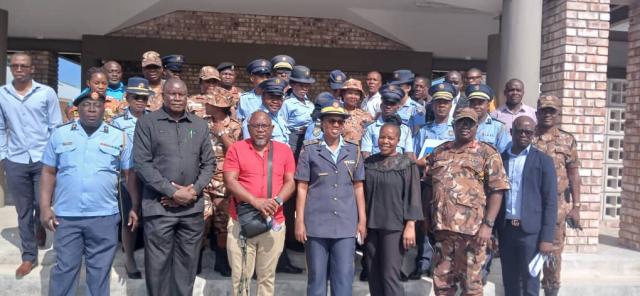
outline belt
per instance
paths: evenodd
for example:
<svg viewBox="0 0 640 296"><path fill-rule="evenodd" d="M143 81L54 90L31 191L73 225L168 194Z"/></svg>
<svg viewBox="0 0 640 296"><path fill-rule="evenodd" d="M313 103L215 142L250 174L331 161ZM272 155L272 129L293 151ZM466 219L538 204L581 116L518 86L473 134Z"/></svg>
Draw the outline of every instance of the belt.
<svg viewBox="0 0 640 296"><path fill-rule="evenodd" d="M295 134L302 135L300 134L305 134L306 130L306 127L301 127L299 128L289 128L290 131Z"/></svg>
<svg viewBox="0 0 640 296"><path fill-rule="evenodd" d="M510 225L516 228L519 228L521 225L521 220L517 219L507 219L506 221L508 225Z"/></svg>

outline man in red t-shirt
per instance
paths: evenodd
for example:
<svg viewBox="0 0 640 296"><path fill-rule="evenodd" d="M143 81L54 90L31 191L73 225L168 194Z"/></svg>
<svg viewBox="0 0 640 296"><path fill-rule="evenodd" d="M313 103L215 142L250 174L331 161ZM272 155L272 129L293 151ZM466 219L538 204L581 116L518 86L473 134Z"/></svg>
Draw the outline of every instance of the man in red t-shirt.
<svg viewBox="0 0 640 296"><path fill-rule="evenodd" d="M248 125L250 138L234 143L227 152L223 169L224 181L232 199L229 206L230 220L228 227L227 248L230 263L232 270L233 294L248 292L248 286L241 284L251 279L255 266L258 284L257 295L274 295L275 277L278 259L283 250L285 235L284 217L281 205L292 195L295 185L294 177L295 165L293 154L288 145L271 140L273 125L269 115L263 111L256 111L251 115ZM237 218L236 205L243 202L248 203L261 212L264 217L271 217L274 224L281 226L251 238L246 239L246 257L244 261L240 237L241 228ZM270 146L273 150L272 161L272 196L267 197L267 162Z"/></svg>

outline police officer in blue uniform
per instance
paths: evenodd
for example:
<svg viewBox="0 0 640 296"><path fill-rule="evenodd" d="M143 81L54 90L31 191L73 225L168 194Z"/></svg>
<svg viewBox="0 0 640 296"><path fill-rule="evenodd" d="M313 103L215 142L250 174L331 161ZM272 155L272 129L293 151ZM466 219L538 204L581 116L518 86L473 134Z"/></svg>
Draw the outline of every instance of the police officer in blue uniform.
<svg viewBox="0 0 640 296"><path fill-rule="evenodd" d="M271 72L272 64L268 61L263 59L258 59L248 63L246 70L249 75L250 80L254 88L250 91L245 92L241 95L238 109L236 117L240 121L244 121L249 118L249 116L261 106L262 102L262 91L259 85L264 81L268 79ZM280 80L286 83L286 80Z"/></svg>
<svg viewBox="0 0 640 296"><path fill-rule="evenodd" d="M397 112L400 107L400 102L405 95L405 93L399 86L387 84L380 89L382 103L381 104L381 116L373 123L368 126L367 127L361 143L361 149L365 158L374 154L379 153L378 142L378 138L382 125L388 120L394 120L393 117L398 117ZM398 152L407 154L414 158L414 146L411 129L407 125L400 123L401 135L397 148Z"/></svg>
<svg viewBox="0 0 640 296"><path fill-rule="evenodd" d="M168 79L172 77L179 77L182 71L182 69L185 59L183 55L174 54L166 56L161 58L164 70L164 79Z"/></svg>
<svg viewBox="0 0 640 296"><path fill-rule="evenodd" d="M329 75L328 82L330 88L334 97L336 98L340 98L341 97L341 93L342 87L347 79L347 75L342 71L338 69L334 70L332 70Z"/></svg>
<svg viewBox="0 0 640 296"><path fill-rule="evenodd" d="M281 110L283 103L284 89L288 83L281 78L270 78L265 80L258 86L262 92L261 99L261 103L256 110L262 110L269 114L274 125L272 136L272 140L287 144L289 144L289 136L290 132L287 126L286 120L282 114ZM243 137L246 139L250 137L248 129L248 120L243 121Z"/></svg>
<svg viewBox="0 0 640 296"><path fill-rule="evenodd" d="M363 182L364 178L364 164L357 142L346 140L342 137L345 121L350 116L337 100L321 109L320 118L324 133L321 139L305 141L303 151L300 156L295 176L297 182L297 196L295 228L296 237L300 242L305 243L308 271L307 295L327 296L327 280L330 281L331 295L351 295L354 272L354 263L356 237L362 243L366 235L366 219Z"/></svg>
<svg viewBox="0 0 640 296"><path fill-rule="evenodd" d="M394 79L389 83L398 86L406 93L400 102L400 106L397 112L401 119L403 124L411 128L412 132L417 132L420 127L425 124L426 113L424 107L419 103L412 99L409 95L412 89L415 77L415 74L411 71L407 69L394 70Z"/></svg>
<svg viewBox="0 0 640 296"><path fill-rule="evenodd" d="M426 123L419 131L415 138L415 150L417 155L417 159L416 163L420 168L424 169L426 165L426 158L435 147L446 141L455 139L452 126L448 120L453 98L457 95L457 91L454 86L446 82L441 82L430 87L429 94L432 98L429 105L433 110L434 120ZM432 244L434 240L431 241L424 223L416 223L416 234L418 250L414 271L408 277L409 279L416 280L420 279L423 275L430 274L430 267L432 262L433 250ZM423 213L425 216L429 213Z"/></svg>
<svg viewBox="0 0 640 296"><path fill-rule="evenodd" d="M49 295L74 295L83 253L85 258L87 295L109 295L109 288L111 267L118 243L117 237L120 220L118 205L118 183L121 169L126 177L131 171L131 140L124 131L102 121L104 110L105 97L93 91L74 100L74 105L78 107L79 119L57 127L49 139L43 158L43 169L41 183L41 224L54 233L54 248L56 252L56 262L51 271L49 289ZM134 230L137 225L137 209L133 208L129 213L129 227ZM131 197L139 203L139 197L134 193Z"/></svg>
<svg viewBox="0 0 640 296"><path fill-rule="evenodd" d="M146 108L149 97L153 95L153 91L150 89L148 80L141 77L133 77L128 80L125 97L128 107L120 114L112 118L112 125L123 130L133 139L136 123L138 118L149 112ZM123 250L126 256L125 265L126 272L129 278L134 279L138 279L142 278L142 273L138 270L134 255L137 231L131 231L127 228L123 228L121 232ZM132 200L126 188L124 180L120 183L122 196L121 203L122 213L128 213L132 207ZM124 224L128 223L126 215L123 215Z"/></svg>
<svg viewBox="0 0 640 296"><path fill-rule="evenodd" d="M295 159L297 160L301 149L307 127L312 120L311 115L314 109L314 103L307 97L310 87L316 81L311 76L310 70L307 66L295 65L288 80L291 87L291 93L285 100L281 111L286 121L288 127L290 131L289 144L294 154Z"/></svg>
<svg viewBox="0 0 640 296"><path fill-rule="evenodd" d="M312 120L308 125L305 132L304 140L306 141L316 139L321 139L323 135L321 124L319 117L322 107L332 102L337 99L329 92L323 92L316 96L314 103L314 109L311 115Z"/></svg>
<svg viewBox="0 0 640 296"><path fill-rule="evenodd" d="M287 81L288 81L294 66L296 65L295 60L290 56L282 54L274 56L270 61L272 67L272 77L278 77Z"/></svg>
<svg viewBox="0 0 640 296"><path fill-rule="evenodd" d="M476 139L490 144L497 148L499 152L503 152L511 141L510 133L505 128L504 123L490 117L488 111L490 101L494 99L494 91L487 85L479 84L477 85L471 85L466 88L465 93L470 107L474 109L478 115L479 125L477 129Z"/></svg>

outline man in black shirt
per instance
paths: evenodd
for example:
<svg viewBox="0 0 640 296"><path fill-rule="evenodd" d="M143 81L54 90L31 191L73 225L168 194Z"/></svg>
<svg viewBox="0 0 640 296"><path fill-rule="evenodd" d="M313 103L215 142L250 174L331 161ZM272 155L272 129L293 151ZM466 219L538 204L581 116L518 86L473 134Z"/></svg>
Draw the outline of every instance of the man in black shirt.
<svg viewBox="0 0 640 296"><path fill-rule="evenodd" d="M185 111L187 100L187 89L185 83L177 78L171 78L165 82L163 89L163 107L140 118L136 127L133 153L135 170L145 184L142 193L142 209L144 218L145 244L145 277L148 295L191 295L195 278L200 245L204 228L202 191L212 177L215 164L207 122Z"/></svg>

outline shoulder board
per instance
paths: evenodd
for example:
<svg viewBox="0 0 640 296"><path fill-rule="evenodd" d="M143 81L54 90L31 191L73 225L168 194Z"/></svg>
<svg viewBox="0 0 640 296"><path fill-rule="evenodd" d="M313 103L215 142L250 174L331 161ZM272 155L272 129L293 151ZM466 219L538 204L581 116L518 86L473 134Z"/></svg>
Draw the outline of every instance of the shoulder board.
<svg viewBox="0 0 640 296"><path fill-rule="evenodd" d="M75 121L71 120L71 121L57 125L56 128L59 128L64 126L69 125L73 123L75 123Z"/></svg>
<svg viewBox="0 0 640 296"><path fill-rule="evenodd" d="M119 131L124 131L124 130L111 124L107 124L107 126L110 126L108 127L113 128Z"/></svg>
<svg viewBox="0 0 640 296"><path fill-rule="evenodd" d="M503 125L504 125L506 124L502 121L498 119L493 118L492 116L491 118L492 120L502 124Z"/></svg>
<svg viewBox="0 0 640 296"><path fill-rule="evenodd" d="M348 143L358 146L359 146L359 143L356 141L352 139L344 139L345 142Z"/></svg>
<svg viewBox="0 0 640 296"><path fill-rule="evenodd" d="M306 146L316 144L320 142L320 140L316 139L310 139L312 140L307 140L303 142L303 145Z"/></svg>
<svg viewBox="0 0 640 296"><path fill-rule="evenodd" d="M123 117L125 116L125 112L122 112L112 117L111 120L117 119L118 118Z"/></svg>
<svg viewBox="0 0 640 296"><path fill-rule="evenodd" d="M494 145L488 142L482 141L478 141L481 143L486 144L484 145L488 146L493 150L498 153L500 153Z"/></svg>

